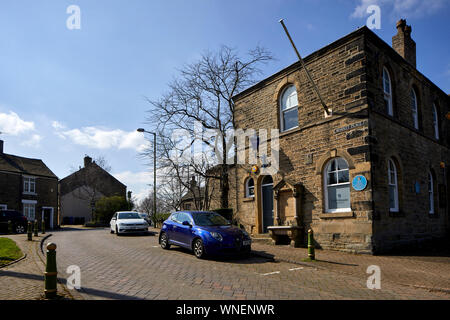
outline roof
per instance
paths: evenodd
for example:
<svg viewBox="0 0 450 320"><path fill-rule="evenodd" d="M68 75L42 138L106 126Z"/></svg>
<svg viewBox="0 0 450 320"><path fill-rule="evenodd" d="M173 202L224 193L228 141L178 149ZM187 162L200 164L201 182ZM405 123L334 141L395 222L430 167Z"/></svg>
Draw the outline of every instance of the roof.
<svg viewBox="0 0 450 320"><path fill-rule="evenodd" d="M194 187L194 197L192 192L190 189L181 199L183 203L183 201L187 201L196 198L203 198L205 193L205 188L203 187L197 188L199 187Z"/></svg>
<svg viewBox="0 0 450 320"><path fill-rule="evenodd" d="M0 171L4 171L17 173L35 176L39 176L53 178L58 179L58 177L46 166L42 160L38 159L34 159L17 156L3 153L0 153Z"/></svg>
<svg viewBox="0 0 450 320"><path fill-rule="evenodd" d="M344 44L352 39L360 37L362 35L368 36L374 42L390 51L393 58L403 61L404 63L411 64L406 60L387 43L365 25L356 30L329 44L303 58L305 64L321 56L330 50L332 50L339 46ZM235 102L241 98L255 91L260 88L264 87L273 80L282 75L301 68L300 60L281 70L273 74L242 91L233 96L232 98ZM445 95L448 95L444 91L435 84L413 66L411 65L422 77L436 89Z"/></svg>

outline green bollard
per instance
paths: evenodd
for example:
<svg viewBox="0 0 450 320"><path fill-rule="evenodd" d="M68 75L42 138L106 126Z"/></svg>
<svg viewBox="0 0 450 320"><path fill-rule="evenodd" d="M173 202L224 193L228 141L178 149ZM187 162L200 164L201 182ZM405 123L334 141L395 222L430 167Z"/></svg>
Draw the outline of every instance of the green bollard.
<svg viewBox="0 0 450 320"><path fill-rule="evenodd" d="M9 234L13 234L13 225L11 220L9 220L8 223L8 232Z"/></svg>
<svg viewBox="0 0 450 320"><path fill-rule="evenodd" d="M30 221L28 221L27 231L28 241L32 241L32 226Z"/></svg>
<svg viewBox="0 0 450 320"><path fill-rule="evenodd" d="M36 219L34 222L34 236L36 236L37 238L39 229L38 222Z"/></svg>
<svg viewBox="0 0 450 320"><path fill-rule="evenodd" d="M41 224L42 234L45 234L45 220L43 217Z"/></svg>
<svg viewBox="0 0 450 320"><path fill-rule="evenodd" d="M314 240L313 231L314 230L310 229L308 231L308 255L309 259L314 260L315 260L315 253Z"/></svg>
<svg viewBox="0 0 450 320"><path fill-rule="evenodd" d="M46 267L44 275L44 280L45 288L44 292L45 294L45 298L50 299L55 298L57 294L57 276L56 253L56 244L52 243L48 243L47 246L47 252L46 250L47 256Z"/></svg>

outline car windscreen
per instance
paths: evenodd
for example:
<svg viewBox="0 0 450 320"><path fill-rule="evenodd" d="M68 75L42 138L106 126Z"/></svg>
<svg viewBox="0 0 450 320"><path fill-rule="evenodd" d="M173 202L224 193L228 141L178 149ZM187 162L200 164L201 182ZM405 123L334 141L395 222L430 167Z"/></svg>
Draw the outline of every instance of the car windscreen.
<svg viewBox="0 0 450 320"><path fill-rule="evenodd" d="M193 213L191 214L193 218L196 225L201 226L217 226L230 225L230 222L220 215L216 213L204 212L201 212L197 213Z"/></svg>
<svg viewBox="0 0 450 320"><path fill-rule="evenodd" d="M141 218L137 212L122 212L118 214L118 219L141 219Z"/></svg>

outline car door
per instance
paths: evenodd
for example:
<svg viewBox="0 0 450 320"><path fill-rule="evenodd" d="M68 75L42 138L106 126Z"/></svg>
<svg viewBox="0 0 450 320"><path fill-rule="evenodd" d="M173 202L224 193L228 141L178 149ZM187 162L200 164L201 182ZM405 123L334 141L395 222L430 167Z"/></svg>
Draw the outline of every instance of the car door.
<svg viewBox="0 0 450 320"><path fill-rule="evenodd" d="M178 216L178 220L180 223L179 227L177 224L177 236L179 240L178 241L187 247L190 247L190 244L192 236L192 227L193 223L191 217L186 213L180 213ZM184 221L189 223L189 225L183 225Z"/></svg>
<svg viewBox="0 0 450 320"><path fill-rule="evenodd" d="M179 213L174 213L165 221L164 226L165 224L165 231L169 239L169 241L172 241L174 238L174 227L176 224L176 217L178 214Z"/></svg>

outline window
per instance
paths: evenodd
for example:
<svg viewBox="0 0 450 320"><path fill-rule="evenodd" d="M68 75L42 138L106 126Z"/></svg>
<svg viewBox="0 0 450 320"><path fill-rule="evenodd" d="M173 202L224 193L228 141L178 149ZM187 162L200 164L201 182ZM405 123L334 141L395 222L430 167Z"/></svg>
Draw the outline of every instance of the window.
<svg viewBox="0 0 450 320"><path fill-rule="evenodd" d="M383 71L383 88L385 105L386 111L388 115L393 116L392 92L391 81L390 76L388 71L384 66Z"/></svg>
<svg viewBox="0 0 450 320"><path fill-rule="evenodd" d="M342 158L334 158L328 162L325 168L324 180L325 208L325 212L344 212L351 211L350 204L350 193L349 170L348 164L346 160Z"/></svg>
<svg viewBox="0 0 450 320"><path fill-rule="evenodd" d="M434 135L437 140L439 140L439 127L438 114L437 109L435 104L433 104L432 109L433 125L434 131Z"/></svg>
<svg viewBox="0 0 450 320"><path fill-rule="evenodd" d="M388 165L388 174L389 196L389 207L391 212L398 212L399 210L398 197L398 189L397 170L396 166L393 160L389 158Z"/></svg>
<svg viewBox="0 0 450 320"><path fill-rule="evenodd" d="M296 89L294 85L289 85L283 92L281 96L280 107L281 127L281 131L286 131L290 129L294 128L298 126L298 100L297 93Z"/></svg>
<svg viewBox="0 0 450 320"><path fill-rule="evenodd" d="M433 177L431 172L428 172L428 186L429 204L429 212L430 214L434 214L434 185Z"/></svg>
<svg viewBox="0 0 450 320"><path fill-rule="evenodd" d="M181 224L183 224L183 222L187 221L188 223L192 225L192 221L188 214L184 213L179 213L177 216L177 222Z"/></svg>
<svg viewBox="0 0 450 320"><path fill-rule="evenodd" d="M252 197L254 197L254 182L253 178L249 178L246 180L245 187L245 195L247 198Z"/></svg>
<svg viewBox="0 0 450 320"><path fill-rule="evenodd" d="M0 210L7 210L7 205L5 204L0 204Z"/></svg>
<svg viewBox="0 0 450 320"><path fill-rule="evenodd" d="M23 192L26 193L32 193L34 194L36 190L35 183L35 178L31 177L24 177L24 183Z"/></svg>
<svg viewBox="0 0 450 320"><path fill-rule="evenodd" d="M414 128L419 129L418 112L417 101L417 97L414 89L412 89L410 95L411 110L413 119Z"/></svg>
<svg viewBox="0 0 450 320"><path fill-rule="evenodd" d="M23 215L30 221L34 221L35 219L35 204L31 203L23 203Z"/></svg>

